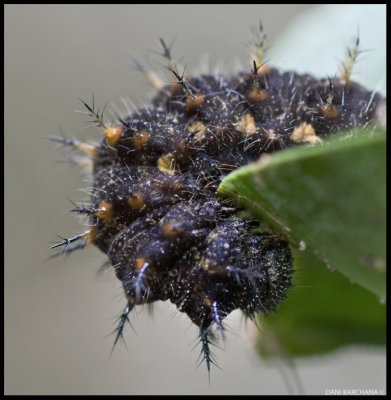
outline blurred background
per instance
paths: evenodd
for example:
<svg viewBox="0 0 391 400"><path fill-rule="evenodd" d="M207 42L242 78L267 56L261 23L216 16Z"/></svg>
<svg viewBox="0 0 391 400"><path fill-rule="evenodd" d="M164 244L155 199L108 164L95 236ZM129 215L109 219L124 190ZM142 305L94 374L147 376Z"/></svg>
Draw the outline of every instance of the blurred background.
<svg viewBox="0 0 391 400"><path fill-rule="evenodd" d="M131 319L135 332L128 326L125 332L126 346L120 343L110 357L116 320L125 305L121 285L110 269L102 274L96 273L106 259L97 249L91 247L67 257L45 260L52 254L48 247L61 236L70 237L85 230L76 217L67 211L73 207L68 199L78 202L88 198L83 191L89 184L88 178L77 166L59 162L63 155L46 136L59 134L58 126L70 137L88 141L99 138L101 134L97 128L85 129L87 117L72 111L82 109L79 97L89 103L94 92L96 105L103 106L107 100L119 105L121 96L128 96L138 106L144 104L153 92L144 76L134 68L131 54L142 57L167 80L171 79L163 67L165 61L153 51L162 52L158 39L162 36L169 44L174 38L173 57L186 66L186 74L193 74L206 69L233 72L238 64L248 68L248 43L251 31L261 19L267 35L271 65L312 69L320 75L334 74L322 59L326 55L336 70L347 46L357 33L358 22L363 48L373 48L358 67L357 79L367 71L364 62L369 62L378 54L385 56L385 43L373 38L370 45L364 45L371 29L355 15L369 14L358 4L348 12L339 5L329 6L328 13L314 5L5 5L5 12L5 309L5 394L45 394L296 394L299 378L305 394L325 394L327 389L368 389L385 390L385 353L383 349L355 347L341 349L325 356L297 360L295 374L285 365L259 359L252 348L250 328L236 311L226 319L229 331L224 350L214 349L220 368L213 368L209 386L205 364L195 369L200 347L195 348L197 329L169 303L157 303L151 317L147 308L139 307ZM385 12L378 4L376 26L371 35L384 36ZM368 87L385 87L385 61L380 83L368 76ZM315 43L317 50L305 51L305 40ZM296 37L296 47L290 44L290 57L285 49L290 38ZM313 27L313 34L301 36L306 25ZM317 28L329 29L327 37L320 37ZM341 20L343 29L338 32L334 18ZM322 69L313 66L318 55ZM375 21L367 16L368 24Z"/></svg>

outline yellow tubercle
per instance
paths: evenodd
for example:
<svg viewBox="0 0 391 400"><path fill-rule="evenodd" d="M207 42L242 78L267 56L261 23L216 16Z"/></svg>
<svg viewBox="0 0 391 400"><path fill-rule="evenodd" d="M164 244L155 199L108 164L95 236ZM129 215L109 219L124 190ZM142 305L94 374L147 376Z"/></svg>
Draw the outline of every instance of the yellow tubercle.
<svg viewBox="0 0 391 400"><path fill-rule="evenodd" d="M254 117L250 114L244 114L246 115L242 116L236 125L236 129L241 132L247 137L253 135L257 130L257 126L256 128Z"/></svg>
<svg viewBox="0 0 391 400"><path fill-rule="evenodd" d="M322 143L322 139L320 137L316 136L315 130L314 130L313 126L305 122L302 122L299 126L295 128L290 136L291 140L298 143L303 142L307 142L311 144Z"/></svg>
<svg viewBox="0 0 391 400"><path fill-rule="evenodd" d="M175 173L175 165L174 167L175 161L174 156L172 153L168 153L164 155L163 155L158 159L157 164L159 171L164 172L170 175L174 175Z"/></svg>

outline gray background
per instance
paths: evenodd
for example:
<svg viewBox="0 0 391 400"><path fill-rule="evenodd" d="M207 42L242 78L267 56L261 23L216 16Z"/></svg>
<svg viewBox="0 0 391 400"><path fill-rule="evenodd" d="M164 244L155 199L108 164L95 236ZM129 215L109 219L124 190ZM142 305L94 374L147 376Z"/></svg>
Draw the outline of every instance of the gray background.
<svg viewBox="0 0 391 400"><path fill-rule="evenodd" d="M257 358L251 347L251 331L236 311L226 320L230 331L223 350L214 350L222 370L213 368L209 387L205 365L194 370L200 347L193 349L197 332L183 313L174 314L175 308L167 303L157 304L151 318L146 308L139 308L131 320L137 334L128 327L125 334L127 346L119 345L111 356L113 323L125 304L120 284L110 270L101 275L95 273L106 257L92 247L66 258L42 262L51 254L48 249L56 234L68 237L84 230L77 218L66 211L72 207L67 198L77 201L88 198L80 188L88 187L88 179L78 167L56 162L62 156L45 137L58 134L58 125L70 136L86 140L98 138L101 133L96 129L84 129L87 118L72 111L82 109L79 96L89 102L93 92L98 106L112 99L117 105L121 96L128 96L139 106L146 101L151 90L144 77L132 67L130 52L144 57L157 69L162 70L162 60L149 50L160 50L158 38L163 37L169 42L176 36L173 54L187 64L187 74L196 73L201 65L200 56L209 52L211 66L219 65L225 72L234 69L233 58L247 62L247 47L250 29L261 18L271 46L297 14L311 6L305 5L161 5L5 5L5 339L5 394L284 394L298 391L283 379L284 374L294 375L285 365L268 363ZM383 349L354 348L340 350L326 356L296 361L296 367L306 394L324 394L326 389L385 388L385 358Z"/></svg>

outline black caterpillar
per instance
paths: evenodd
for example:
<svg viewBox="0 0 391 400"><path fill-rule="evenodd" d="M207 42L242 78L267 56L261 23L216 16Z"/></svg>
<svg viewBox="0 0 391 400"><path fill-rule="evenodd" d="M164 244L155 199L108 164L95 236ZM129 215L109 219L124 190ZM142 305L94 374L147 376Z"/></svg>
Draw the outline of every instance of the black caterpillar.
<svg viewBox="0 0 391 400"><path fill-rule="evenodd" d="M299 75L294 72L281 72L263 63L264 36L261 25L260 36L255 44L251 68L232 77L204 75L188 78L178 73L165 42L161 42L174 82L165 86L141 60L136 62L158 91L150 104L137 110L125 118L117 117L116 125L108 125L103 119L103 113L84 103L88 113L106 134L97 146L57 137L51 138L90 154L93 165L93 187L90 207L76 207L73 211L89 216L90 230L52 246L64 246L62 253L69 253L91 242L107 255L124 288L127 304L120 318L115 343L121 338L128 315L135 305L170 300L199 327L203 358L209 371L213 359L209 346L213 337L211 327L215 326L224 338L223 320L232 310L239 309L250 319L258 312L269 314L285 298L292 281L292 259L287 240L270 232L258 232L258 222L237 218L238 209L231 201L217 198L216 191L222 179L230 172L259 158L261 154L297 145L320 143L326 135L375 122L378 106L385 100L374 92L370 92L350 80L351 71L359 52L359 39L350 50L339 77L318 80L309 75Z"/></svg>

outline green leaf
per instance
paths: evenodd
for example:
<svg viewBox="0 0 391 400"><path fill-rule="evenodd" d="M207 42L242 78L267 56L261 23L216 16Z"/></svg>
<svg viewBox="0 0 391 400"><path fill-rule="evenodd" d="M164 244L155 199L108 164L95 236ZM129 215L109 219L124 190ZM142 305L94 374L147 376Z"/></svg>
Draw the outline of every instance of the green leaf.
<svg viewBox="0 0 391 400"><path fill-rule="evenodd" d="M344 344L385 344L385 305L379 303L377 296L385 300L385 134L380 131L380 137L357 137L340 147L336 138L335 148L329 148L330 154L320 154L328 148L291 149L284 155L273 155L269 166L257 164L231 174L221 185L220 193L230 195L251 209L254 215L269 223L290 238L294 245L306 244L307 251L300 251L294 248L294 285L284 303L271 316L263 316L260 322L262 335L257 338L257 348L262 355L307 355L331 350ZM354 41L359 30L360 48L367 54L361 55L353 71L353 79L369 89L376 89L386 96L385 30L386 24L385 4L329 4L314 6L296 18L270 47L267 56L273 66L286 70L312 74L317 77L334 76L349 45ZM300 151L308 152L307 159L301 159ZM318 259L328 257L328 264ZM325 264L338 270L333 273ZM373 30L374 19L378 23ZM363 285L352 284L351 280Z"/></svg>
<svg viewBox="0 0 391 400"><path fill-rule="evenodd" d="M386 291L385 196L386 187L385 182L386 155L385 132L378 130L363 129L343 136L337 135L323 145L294 148L279 152L237 170L227 176L220 185L219 193L231 196L250 208L255 215L268 222L287 236L295 247L306 248L309 252L325 263L329 268L337 270L350 279L384 299Z"/></svg>
<svg viewBox="0 0 391 400"><path fill-rule="evenodd" d="M261 317L261 333L256 340L256 348L262 356L282 355L287 354L295 356L302 356L330 351L344 344L384 345L386 341L386 307L378 302L376 296L356 284L352 284L338 272L331 272L307 253L294 250L295 266L294 286L291 290L287 301L281 304L276 313Z"/></svg>

